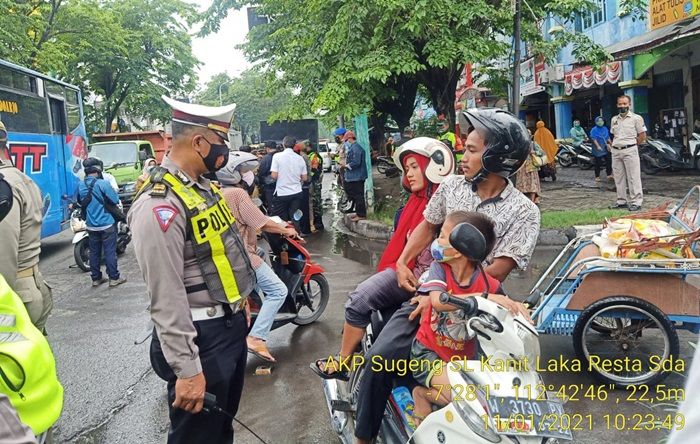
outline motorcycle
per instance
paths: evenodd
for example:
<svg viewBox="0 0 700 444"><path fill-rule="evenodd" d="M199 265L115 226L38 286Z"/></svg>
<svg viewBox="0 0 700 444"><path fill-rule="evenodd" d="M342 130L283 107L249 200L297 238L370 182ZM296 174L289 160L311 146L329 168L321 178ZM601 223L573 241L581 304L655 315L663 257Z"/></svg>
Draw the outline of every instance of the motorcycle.
<svg viewBox="0 0 700 444"><path fill-rule="evenodd" d="M399 384L406 383L405 379L395 381L395 387L386 405L378 440L384 443L433 443L438 442L491 443L508 441L523 444L553 444L572 439L571 430L557 426L555 418L565 416L562 400L551 399L543 388L536 396L523 396L528 387L545 387L535 365L517 365L517 363L535 363L540 353L538 334L532 325L520 315L515 316L501 306L483 297L457 298L443 292L439 300L444 304L450 304L463 310L468 317L467 330L470 337L477 337L483 354L480 359L454 362L443 366L449 377L453 401L446 406L432 412L414 429L411 420L411 401L405 402L411 395ZM347 383L337 379L323 379L324 391L332 426L341 441L346 444L354 442L354 415L362 375L371 369L371 362L350 373ZM391 313L379 311L373 314L362 343L363 353L368 352ZM511 362L512 366L496 371L480 363L484 361L492 363ZM474 251L475 245L454 246L459 251Z"/></svg>
<svg viewBox="0 0 700 444"><path fill-rule="evenodd" d="M318 264L314 263L308 251L302 244L303 239L268 233L263 233L263 237L270 246L270 263L272 268L288 288L287 298L277 314L273 323L272 330L290 323L301 326L313 323L322 315L328 303L330 294L328 281L323 274L325 270ZM248 299L251 310L251 327L256 319L263 301L263 295L256 290L252 292ZM280 224L291 226L276 216L271 219Z"/></svg>
<svg viewBox="0 0 700 444"><path fill-rule="evenodd" d="M86 272L90 271L90 266L89 262L90 254L88 233L85 221L81 218L81 210L78 203L73 203L72 208L70 224L71 229L74 234L72 242L74 249L74 259L76 264L82 271ZM121 255L125 252L127 247L131 240L131 235L130 230L127 224L122 222L118 222L117 229L117 255Z"/></svg>
<svg viewBox="0 0 700 444"><path fill-rule="evenodd" d="M379 173L383 174L387 177L393 177L397 176L401 172L399 168L395 165L392 158L388 156L377 156L377 169Z"/></svg>
<svg viewBox="0 0 700 444"><path fill-rule="evenodd" d="M556 158L559 165L566 168L576 164L583 170L587 170L593 167L595 162L593 154L593 147L591 142L584 142L578 147L572 146L572 144L560 142Z"/></svg>
<svg viewBox="0 0 700 444"><path fill-rule="evenodd" d="M688 149L682 144L675 142L668 141L657 138L647 137L646 142L639 147L640 165L643 172L650 175L656 174L662 170L667 170L672 171L684 169L693 169L700 168L700 149L700 135L694 132L690 138L690 149Z"/></svg>

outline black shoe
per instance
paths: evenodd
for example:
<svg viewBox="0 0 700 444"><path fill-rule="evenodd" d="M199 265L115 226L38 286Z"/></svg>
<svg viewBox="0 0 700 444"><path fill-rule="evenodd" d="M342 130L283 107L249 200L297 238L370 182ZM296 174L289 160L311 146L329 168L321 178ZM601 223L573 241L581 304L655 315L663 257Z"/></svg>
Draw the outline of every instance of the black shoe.
<svg viewBox="0 0 700 444"><path fill-rule="evenodd" d="M641 206L636 205L632 204L633 205L629 205L628 209L630 212L634 212L639 211L641 210Z"/></svg>
<svg viewBox="0 0 700 444"><path fill-rule="evenodd" d="M628 209L628 205L627 203L621 204L617 203L609 206L609 209Z"/></svg>

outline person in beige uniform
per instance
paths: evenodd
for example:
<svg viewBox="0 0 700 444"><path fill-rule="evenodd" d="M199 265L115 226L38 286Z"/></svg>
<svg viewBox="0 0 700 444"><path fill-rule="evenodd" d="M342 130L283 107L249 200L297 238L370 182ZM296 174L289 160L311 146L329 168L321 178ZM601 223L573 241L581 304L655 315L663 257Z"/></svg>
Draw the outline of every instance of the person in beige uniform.
<svg viewBox="0 0 700 444"><path fill-rule="evenodd" d="M617 103L618 114L611 119L611 132L613 136L612 149L612 166L617 195L617 202L609 207L613 209L626 208L630 211L640 211L643 201L643 193L641 179L638 145L646 140L646 129L644 121L641 116L630 111L630 105L631 101L629 95L618 96Z"/></svg>
<svg viewBox="0 0 700 444"><path fill-rule="evenodd" d="M0 173L12 189L14 203L8 215L0 224L0 272L5 278L10 286L22 299L33 323L41 331L45 333L45 325L53 305L51 290L44 280L38 267L41 244L41 227L43 215L43 205L40 191L36 184L12 164L7 146L7 132L5 126L0 121Z"/></svg>
<svg viewBox="0 0 700 444"><path fill-rule="evenodd" d="M229 155L228 132L235 105L214 108L178 102L162 97L173 109L173 147L159 167L155 168L134 201L128 216L136 256L151 298L151 317L155 326L150 353L151 362L156 374L167 382L171 426L167 443L231 443L233 439L232 420L222 413L202 412L205 391L216 396L218 407L235 417L242 392L247 352L246 342L247 328L245 301L255 285L255 277L233 217L217 187L201 175L215 172L226 164Z"/></svg>

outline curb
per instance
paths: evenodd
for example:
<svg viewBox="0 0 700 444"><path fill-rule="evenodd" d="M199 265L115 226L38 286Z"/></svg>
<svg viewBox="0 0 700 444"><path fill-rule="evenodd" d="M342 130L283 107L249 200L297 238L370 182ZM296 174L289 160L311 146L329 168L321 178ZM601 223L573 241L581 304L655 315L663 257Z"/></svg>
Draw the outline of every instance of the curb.
<svg viewBox="0 0 700 444"><path fill-rule="evenodd" d="M351 221L350 215L345 214L342 220L345 226L352 232L369 239L382 240L388 241L390 239L392 232L391 228L379 222L366 219L355 222Z"/></svg>
<svg viewBox="0 0 700 444"><path fill-rule="evenodd" d="M569 241L578 236L594 233L602 229L602 225L586 225L582 226L575 226L564 229L542 229L539 234L537 245L548 246L561 246L566 245ZM346 228L352 232L360 236L371 239L388 241L393 233L391 228L379 222L365 219L357 222L350 221L350 215L344 215L342 221Z"/></svg>

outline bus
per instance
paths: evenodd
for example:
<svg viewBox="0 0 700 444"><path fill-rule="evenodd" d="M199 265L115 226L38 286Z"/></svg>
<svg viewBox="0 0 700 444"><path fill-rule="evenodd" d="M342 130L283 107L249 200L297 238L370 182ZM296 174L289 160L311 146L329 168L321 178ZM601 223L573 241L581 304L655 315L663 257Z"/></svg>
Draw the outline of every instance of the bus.
<svg viewBox="0 0 700 444"><path fill-rule="evenodd" d="M56 234L69 226L70 216L68 207L83 176L82 162L87 156L86 133L81 92L79 88L35 71L4 61L0 59L0 118L8 132L8 148L14 165L30 177L40 188L43 200L42 238Z"/></svg>

